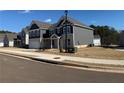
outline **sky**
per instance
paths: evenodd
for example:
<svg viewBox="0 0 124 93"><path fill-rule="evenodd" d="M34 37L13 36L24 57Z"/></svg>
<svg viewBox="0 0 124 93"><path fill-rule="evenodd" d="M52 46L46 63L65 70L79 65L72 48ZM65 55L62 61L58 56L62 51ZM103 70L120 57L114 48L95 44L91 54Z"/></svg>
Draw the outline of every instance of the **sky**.
<svg viewBox="0 0 124 93"><path fill-rule="evenodd" d="M46 22L51 23L56 23L63 14L64 16L64 10L0 10L0 30L6 30L14 32L20 32L23 27L30 25L31 21L33 20L37 20ZM107 25L113 27L118 30L124 30L124 10L69 10L68 12L68 16L69 16L87 25L92 25L90 24L99 25Z"/></svg>

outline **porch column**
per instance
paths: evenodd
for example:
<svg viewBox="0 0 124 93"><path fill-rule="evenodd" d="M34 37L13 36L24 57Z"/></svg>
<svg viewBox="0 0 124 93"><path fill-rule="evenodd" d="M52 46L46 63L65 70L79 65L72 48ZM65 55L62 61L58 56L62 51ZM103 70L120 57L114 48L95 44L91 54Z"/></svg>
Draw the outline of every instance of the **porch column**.
<svg viewBox="0 0 124 93"><path fill-rule="evenodd" d="M58 48L59 50L59 38L57 38L57 42Z"/></svg>
<svg viewBox="0 0 124 93"><path fill-rule="evenodd" d="M52 48L52 37L51 39L51 50Z"/></svg>

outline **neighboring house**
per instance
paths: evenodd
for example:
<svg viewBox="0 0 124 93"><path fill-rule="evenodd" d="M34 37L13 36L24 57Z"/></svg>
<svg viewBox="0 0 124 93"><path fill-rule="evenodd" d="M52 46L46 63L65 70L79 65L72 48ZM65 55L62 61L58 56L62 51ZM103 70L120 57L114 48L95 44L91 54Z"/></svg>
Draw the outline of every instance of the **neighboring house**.
<svg viewBox="0 0 124 93"><path fill-rule="evenodd" d="M45 34L47 34L49 37L49 30L48 30L51 25L52 24L50 24L43 22L33 20L30 26L29 27L29 48L37 48L35 49L40 48L44 48L44 44L45 44L43 40Z"/></svg>
<svg viewBox="0 0 124 93"><path fill-rule="evenodd" d="M94 46L101 46L101 39L99 35L94 35L94 37L93 42Z"/></svg>
<svg viewBox="0 0 124 93"><path fill-rule="evenodd" d="M19 34L18 32L17 38L14 39L15 45L14 43L15 47L19 47L28 48L29 46L29 27L28 26L24 28L23 28L21 32Z"/></svg>
<svg viewBox="0 0 124 93"><path fill-rule="evenodd" d="M47 23L34 20L32 22L29 27L27 32L29 32L29 48L37 48L35 49L41 48L45 49L52 48L63 48L64 50L65 46L66 43L67 45L66 47L71 48L76 47L80 48L81 47L85 47L89 45L93 45L93 29L86 25L76 20L71 18L72 17L67 17L67 21L65 25L65 16L62 16L57 23L53 24L51 24ZM65 41L65 37L67 38ZM67 32L67 36L66 34ZM27 39L28 41L28 38Z"/></svg>
<svg viewBox="0 0 124 93"><path fill-rule="evenodd" d="M16 34L14 33L1 33L0 36L0 47L13 47L14 45L14 38L16 38Z"/></svg>

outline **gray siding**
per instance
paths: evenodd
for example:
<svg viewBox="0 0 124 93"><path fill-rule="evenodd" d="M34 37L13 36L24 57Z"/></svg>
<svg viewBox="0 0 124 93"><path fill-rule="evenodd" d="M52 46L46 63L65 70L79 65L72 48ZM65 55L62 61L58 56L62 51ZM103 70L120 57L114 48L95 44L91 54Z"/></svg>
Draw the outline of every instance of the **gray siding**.
<svg viewBox="0 0 124 93"><path fill-rule="evenodd" d="M51 47L51 39L50 38L48 39L43 39L43 47L47 49L50 49Z"/></svg>
<svg viewBox="0 0 124 93"><path fill-rule="evenodd" d="M67 39L67 46L68 47L74 47L73 38L73 34L69 34L68 33L67 38L68 39L70 40L70 45L68 41ZM63 48L65 48L65 36L64 34L60 40L60 46Z"/></svg>
<svg viewBox="0 0 124 93"><path fill-rule="evenodd" d="M34 49L39 49L41 47L40 44L40 39L38 38L32 38L34 39L29 39L29 48Z"/></svg>
<svg viewBox="0 0 124 93"><path fill-rule="evenodd" d="M86 45L93 44L93 31L89 29L81 28L82 27L73 26L74 38L75 45Z"/></svg>

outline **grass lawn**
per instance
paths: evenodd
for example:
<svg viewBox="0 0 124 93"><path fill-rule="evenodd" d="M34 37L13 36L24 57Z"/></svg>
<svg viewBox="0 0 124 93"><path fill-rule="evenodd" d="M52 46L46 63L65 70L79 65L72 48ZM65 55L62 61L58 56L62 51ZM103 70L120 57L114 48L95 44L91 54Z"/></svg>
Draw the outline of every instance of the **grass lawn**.
<svg viewBox="0 0 124 93"><path fill-rule="evenodd" d="M124 51L118 51L114 49L109 48L95 47L86 47L88 48L84 48L78 49L78 52L74 54L72 53L60 53L59 50L55 49L45 50L44 53L49 53L63 55L72 56L85 57L92 58L107 59L123 59L124 61Z"/></svg>

